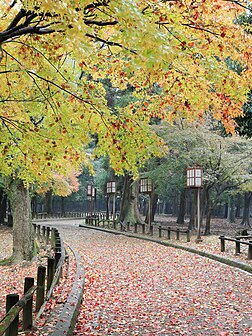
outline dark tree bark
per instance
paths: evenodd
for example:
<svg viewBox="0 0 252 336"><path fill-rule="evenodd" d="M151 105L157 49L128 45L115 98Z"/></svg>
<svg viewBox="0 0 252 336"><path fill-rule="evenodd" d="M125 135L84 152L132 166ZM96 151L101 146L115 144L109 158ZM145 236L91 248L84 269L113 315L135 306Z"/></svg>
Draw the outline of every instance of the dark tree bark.
<svg viewBox="0 0 252 336"><path fill-rule="evenodd" d="M150 195L151 199L151 215L150 213L151 222L155 221L154 220L155 215L157 207L158 200L158 196L155 192ZM149 204L147 207L147 210L145 214L145 223L149 223Z"/></svg>
<svg viewBox="0 0 252 336"><path fill-rule="evenodd" d="M3 189L0 189L0 223L4 223L4 220L6 216L7 204L7 196Z"/></svg>
<svg viewBox="0 0 252 336"><path fill-rule="evenodd" d="M61 215L64 216L65 214L65 197L62 196L61 199Z"/></svg>
<svg viewBox="0 0 252 336"><path fill-rule="evenodd" d="M231 195L229 198L228 216L228 219L229 223L235 223L235 208L234 197Z"/></svg>
<svg viewBox="0 0 252 336"><path fill-rule="evenodd" d="M252 197L252 192L248 192L244 194L244 202L243 215L241 225L245 227L250 227L250 205Z"/></svg>
<svg viewBox="0 0 252 336"><path fill-rule="evenodd" d="M139 210L138 201L139 192L138 189L138 181L134 181L131 175L125 174L124 179L124 184L120 211L119 220L120 221L124 223L128 223L132 224L139 223L143 223L143 220L141 218Z"/></svg>
<svg viewBox="0 0 252 336"><path fill-rule="evenodd" d="M12 257L14 262L19 262L23 260L31 260L33 253L33 239L32 230L31 211L31 207L29 194L29 190L24 185L22 181L18 180L13 180L10 184L9 193L9 197L11 206L11 210L13 215L13 253Z"/></svg>
<svg viewBox="0 0 252 336"><path fill-rule="evenodd" d="M211 234L210 229L211 220L212 214L214 207L212 201L211 203L210 194L210 189L206 188L204 191L205 198L204 196L205 202L205 225L204 236L209 235Z"/></svg>
<svg viewBox="0 0 252 336"><path fill-rule="evenodd" d="M193 196L191 192L190 195L191 199L190 214L190 218L188 228L190 230L195 230L196 228L196 224L197 206L197 191L195 190L193 190Z"/></svg>
<svg viewBox="0 0 252 336"><path fill-rule="evenodd" d="M53 212L52 199L53 201L52 190L50 190L46 193L45 198L45 209L47 214L52 214Z"/></svg>
<svg viewBox="0 0 252 336"><path fill-rule="evenodd" d="M180 200L178 213L177 224L184 224L185 220L186 203L186 191L185 189L181 191L180 196Z"/></svg>

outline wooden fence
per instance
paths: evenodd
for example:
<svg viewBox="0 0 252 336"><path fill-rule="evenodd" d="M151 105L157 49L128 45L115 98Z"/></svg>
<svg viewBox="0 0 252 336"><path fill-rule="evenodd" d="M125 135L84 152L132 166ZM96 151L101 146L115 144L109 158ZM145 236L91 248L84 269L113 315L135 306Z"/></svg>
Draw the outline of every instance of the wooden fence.
<svg viewBox="0 0 252 336"><path fill-rule="evenodd" d="M35 312L39 313L46 301L48 301L52 295L53 290L56 285L57 284L62 273L62 269L65 259L65 251L63 242L57 229L33 224L35 235L40 242L51 245L53 257L48 257L47 262L47 267L43 266L38 266L37 273L37 285L34 285L34 278L26 277L24 281L24 295L19 299L19 294L8 294L6 297L6 315L0 320L0 336L5 334L5 336L18 336L19 320L19 313L23 310L22 329L23 331L31 328L33 323L33 295L36 291Z"/></svg>

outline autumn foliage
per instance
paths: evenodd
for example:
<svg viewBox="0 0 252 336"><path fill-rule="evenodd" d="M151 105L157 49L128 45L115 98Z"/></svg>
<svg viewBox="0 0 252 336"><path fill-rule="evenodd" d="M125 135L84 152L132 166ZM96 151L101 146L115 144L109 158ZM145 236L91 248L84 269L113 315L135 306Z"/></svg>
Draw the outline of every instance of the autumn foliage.
<svg viewBox="0 0 252 336"><path fill-rule="evenodd" d="M42 184L52 180L55 174L66 176L90 164L91 156L84 150L95 136L96 142L94 156L109 155L111 165L118 174L125 169L136 174L138 166L152 155L160 155L164 149L162 143L149 127L151 117L172 121L177 115L191 121L204 118L205 112L222 121L228 131L233 132L235 128L234 118L242 113L242 104L246 101L251 73L251 37L236 21L237 17L246 11L247 1L231 1L209 0L139 1L107 0L99 1L5 0L0 3L0 75L1 80L0 107L0 173L17 177L28 183L38 182ZM102 83L103 78L109 79L113 86L121 90L131 88L135 101L124 108L113 111L107 106L106 93ZM239 73L233 71L229 61L243 68Z"/></svg>

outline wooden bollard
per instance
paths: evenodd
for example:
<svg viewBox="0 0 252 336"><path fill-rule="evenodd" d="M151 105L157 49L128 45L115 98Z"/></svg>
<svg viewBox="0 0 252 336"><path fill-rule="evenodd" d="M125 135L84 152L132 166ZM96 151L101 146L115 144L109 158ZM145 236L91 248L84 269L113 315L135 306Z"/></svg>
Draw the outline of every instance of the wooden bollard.
<svg viewBox="0 0 252 336"><path fill-rule="evenodd" d="M180 235L180 231L178 227L176 231L176 240L179 240Z"/></svg>
<svg viewBox="0 0 252 336"><path fill-rule="evenodd" d="M37 228L37 238L40 242L41 238L41 236L40 227L41 227L38 223Z"/></svg>
<svg viewBox="0 0 252 336"><path fill-rule="evenodd" d="M126 226L127 224L127 231L130 231L130 222L127 222Z"/></svg>
<svg viewBox="0 0 252 336"><path fill-rule="evenodd" d="M47 265L47 292L48 292L51 286L55 272L55 259L53 258L48 258Z"/></svg>
<svg viewBox="0 0 252 336"><path fill-rule="evenodd" d="M240 254L241 253L240 248L240 238L236 238L235 247L235 254Z"/></svg>
<svg viewBox="0 0 252 336"><path fill-rule="evenodd" d="M51 246L54 247L55 245L55 228L52 228L51 231Z"/></svg>
<svg viewBox="0 0 252 336"><path fill-rule="evenodd" d="M221 248L221 252L225 252L225 240L223 235L220 236Z"/></svg>
<svg viewBox="0 0 252 336"><path fill-rule="evenodd" d="M186 232L187 242L190 242L190 231L189 228Z"/></svg>
<svg viewBox="0 0 252 336"><path fill-rule="evenodd" d="M28 300L23 309L23 330L26 330L31 328L32 326L32 306L33 302L32 298L29 300ZM32 287L34 286L34 278L28 277L25 278L24 290L24 294Z"/></svg>
<svg viewBox="0 0 252 336"><path fill-rule="evenodd" d="M138 224L136 223L134 223L134 233L137 233Z"/></svg>
<svg viewBox="0 0 252 336"><path fill-rule="evenodd" d="M249 241L250 245L248 245L248 260L252 260L252 241Z"/></svg>
<svg viewBox="0 0 252 336"><path fill-rule="evenodd" d="M159 236L160 239L162 236L162 229L161 224L158 228Z"/></svg>
<svg viewBox="0 0 252 336"><path fill-rule="evenodd" d="M17 336L18 334L18 329L19 317L19 313L6 331L5 334L5 336ZM6 296L6 314L19 300L19 295L17 294L10 294Z"/></svg>
<svg viewBox="0 0 252 336"><path fill-rule="evenodd" d="M153 225L150 225L150 235L153 236Z"/></svg>
<svg viewBox="0 0 252 336"><path fill-rule="evenodd" d="M169 239L170 241L171 237L171 229L169 226L167 229L167 239Z"/></svg>
<svg viewBox="0 0 252 336"><path fill-rule="evenodd" d="M33 229L33 233L35 237L36 235L36 224L34 223L32 223Z"/></svg>
<svg viewBox="0 0 252 336"><path fill-rule="evenodd" d="M50 227L46 227L46 244L48 245L49 244L50 236L50 231L51 231Z"/></svg>
<svg viewBox="0 0 252 336"><path fill-rule="evenodd" d="M37 277L37 287L36 298L36 302L35 311L38 312L42 305L43 305L45 296L45 285L46 271L46 267L42 266L38 266Z"/></svg>
<svg viewBox="0 0 252 336"><path fill-rule="evenodd" d="M145 223L142 223L142 234L145 234Z"/></svg>

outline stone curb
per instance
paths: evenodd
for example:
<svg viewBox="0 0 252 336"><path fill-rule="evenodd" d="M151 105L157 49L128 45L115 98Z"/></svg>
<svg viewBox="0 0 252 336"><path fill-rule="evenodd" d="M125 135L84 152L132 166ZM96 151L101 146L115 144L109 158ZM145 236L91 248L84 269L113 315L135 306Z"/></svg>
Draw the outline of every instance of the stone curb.
<svg viewBox="0 0 252 336"><path fill-rule="evenodd" d="M252 274L252 266L249 265L245 263L237 261L233 259L229 259L215 254L209 253L192 248L168 242L149 237L146 237L130 233L112 230L83 224L80 224L79 227L87 228L110 233L117 235L125 235L123 236L139 239L157 243L162 245L171 247L183 250L211 259L236 268L240 269L249 273Z"/></svg>
<svg viewBox="0 0 252 336"><path fill-rule="evenodd" d="M50 333L50 336L60 336L64 335L68 336L72 336L73 334L79 311L83 296L84 288L84 267L81 262L81 258L79 254L75 251L68 245L75 257L76 261L76 272L73 284L69 295L66 302L65 302L61 312L57 317L58 322L55 327L53 327L54 331Z"/></svg>

